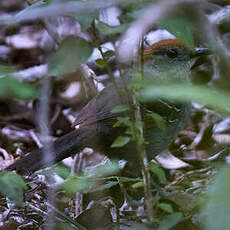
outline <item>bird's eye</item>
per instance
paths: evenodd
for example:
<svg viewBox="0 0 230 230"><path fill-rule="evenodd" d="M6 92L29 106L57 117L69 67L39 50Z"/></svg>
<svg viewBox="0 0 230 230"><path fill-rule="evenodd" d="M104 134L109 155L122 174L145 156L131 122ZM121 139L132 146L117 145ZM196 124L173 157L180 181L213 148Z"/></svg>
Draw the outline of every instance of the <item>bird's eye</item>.
<svg viewBox="0 0 230 230"><path fill-rule="evenodd" d="M167 52L167 54L168 58L172 59L177 57L178 55L178 54L177 50L173 49L169 49Z"/></svg>

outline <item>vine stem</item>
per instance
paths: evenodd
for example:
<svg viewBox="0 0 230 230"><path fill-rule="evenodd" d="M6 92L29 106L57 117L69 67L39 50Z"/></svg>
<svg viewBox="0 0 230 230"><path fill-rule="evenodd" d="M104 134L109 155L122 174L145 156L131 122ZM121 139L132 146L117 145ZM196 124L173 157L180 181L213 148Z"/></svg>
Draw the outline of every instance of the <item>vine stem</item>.
<svg viewBox="0 0 230 230"><path fill-rule="evenodd" d="M137 131L137 127L135 125L134 130L134 136L137 147L137 152L138 152L142 175L143 179L144 187L145 201L145 205L147 210L147 214L149 222L151 223L154 217L153 208L153 199L151 191L151 178L148 166L148 160L146 151L144 145L144 140L143 129L142 125ZM139 102L136 99L134 95L133 98L134 112L134 117L135 121L134 125L140 122L142 123L141 110Z"/></svg>

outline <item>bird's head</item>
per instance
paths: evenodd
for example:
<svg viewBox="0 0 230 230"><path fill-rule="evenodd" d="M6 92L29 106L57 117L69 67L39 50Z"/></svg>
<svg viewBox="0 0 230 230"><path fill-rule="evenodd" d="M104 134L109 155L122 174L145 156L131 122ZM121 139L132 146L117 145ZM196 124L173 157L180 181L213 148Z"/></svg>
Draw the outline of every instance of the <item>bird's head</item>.
<svg viewBox="0 0 230 230"><path fill-rule="evenodd" d="M208 53L207 49L199 49L191 50L180 41L177 39L166 39L155 43L144 50L144 56L147 72L147 76L149 71L159 72L162 75L163 81L166 77L169 81L170 78L172 81L177 80L182 81L186 80L187 81L191 67L194 62L194 57L196 57Z"/></svg>

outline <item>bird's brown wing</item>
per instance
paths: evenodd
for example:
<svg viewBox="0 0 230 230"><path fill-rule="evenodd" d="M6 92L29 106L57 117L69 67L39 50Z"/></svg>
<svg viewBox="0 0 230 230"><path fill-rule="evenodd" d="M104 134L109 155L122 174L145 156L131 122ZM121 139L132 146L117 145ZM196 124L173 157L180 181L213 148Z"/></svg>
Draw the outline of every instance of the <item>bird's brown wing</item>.
<svg viewBox="0 0 230 230"><path fill-rule="evenodd" d="M120 105L124 104L128 104L128 99L130 96L126 94L128 96L124 96L124 89L121 86L118 93L117 90L111 85L105 89L93 99L81 110L77 116L73 126L77 126L78 125L83 126L88 125L99 122L108 122L112 125L111 121L112 122L116 121L116 118L123 114L116 113L112 113L111 110L117 106Z"/></svg>

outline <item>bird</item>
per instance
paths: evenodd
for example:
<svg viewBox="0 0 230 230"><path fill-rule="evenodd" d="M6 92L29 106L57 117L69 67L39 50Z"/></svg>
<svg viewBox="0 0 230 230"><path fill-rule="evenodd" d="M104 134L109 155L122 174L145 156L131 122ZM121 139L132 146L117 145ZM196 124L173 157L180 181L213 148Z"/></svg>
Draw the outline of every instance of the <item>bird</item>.
<svg viewBox="0 0 230 230"><path fill-rule="evenodd" d="M116 113L111 111L119 105L132 105L133 94L129 89L129 85L133 83L133 76L136 72L135 68L129 68L124 71L124 79L118 78L115 85L112 82L107 86L96 96L88 102L78 114L74 123L77 128L70 132L56 139L53 143L53 149L51 153L51 157L44 157L45 152L43 148L39 148L24 156L8 167L4 170L10 171L14 170L21 175L30 174L43 167L49 166L83 150L86 147L90 147L112 159L124 159L134 167L138 167L138 156L135 141L131 140L125 145L119 148L111 148L111 145L118 136L127 136L127 127L123 126L116 127L116 123L120 118L124 118L131 115L128 111ZM162 98L155 98L151 101L145 102L140 102L140 107L143 125L144 144L147 154L149 160L153 159L156 155L163 151L175 138L178 133L183 129L191 114L191 103L187 101L183 102L174 101L170 99ZM190 70L195 56L206 52L201 52L202 48L197 51L189 49L184 43L176 39L164 39L157 42L144 49L143 53L144 61L144 66L143 79L146 84L159 84L182 83L189 84ZM164 128L160 127L150 114L150 113L159 115L164 121Z"/></svg>

